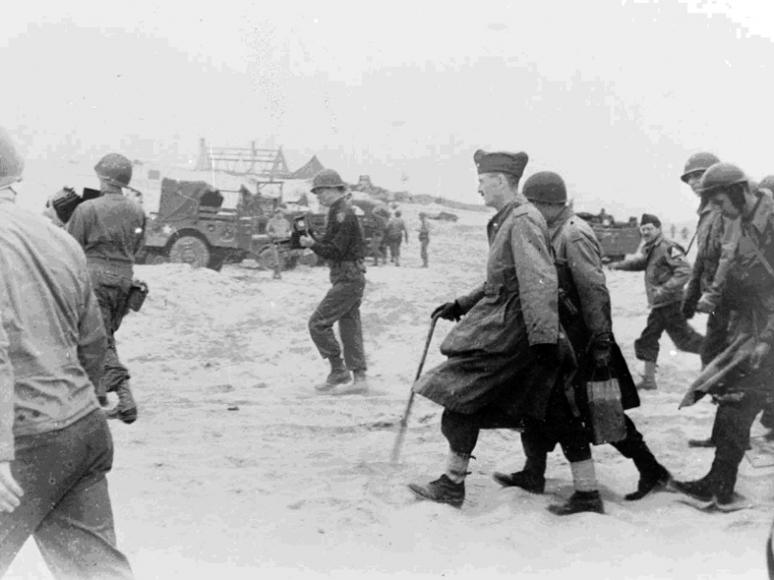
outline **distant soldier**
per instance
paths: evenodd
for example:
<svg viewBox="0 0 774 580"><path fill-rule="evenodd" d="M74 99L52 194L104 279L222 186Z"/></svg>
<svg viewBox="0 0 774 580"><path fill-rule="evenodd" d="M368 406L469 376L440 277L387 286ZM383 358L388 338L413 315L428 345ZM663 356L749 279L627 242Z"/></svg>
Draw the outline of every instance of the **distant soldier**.
<svg viewBox="0 0 774 580"><path fill-rule="evenodd" d="M273 279L281 279L281 273L283 265L283 260L278 248L278 242L289 238L291 231L291 225L284 215L280 207L276 208L272 217L267 223L266 228L266 233L269 237L272 244L274 259L274 270Z"/></svg>
<svg viewBox="0 0 774 580"><path fill-rule="evenodd" d="M586 221L576 216L567 204L566 184L558 174L546 171L534 174L523 185L524 194L537 208L546 219L558 273L560 320L570 339L578 361L573 400L581 400L585 382L597 375L606 375L610 373L618 379L623 407L627 409L639 406L640 402L625 360L613 336L610 298L603 269L601 248L592 228ZM547 424L523 431L521 437L526 459L524 470L510 474L494 473L494 479L504 486L517 486L534 493L542 493L545 485L546 455L559 442L571 461L572 447L588 436L578 418L569 414L569 422L579 423L573 429ZM640 499L654 490L665 488L670 479L668 471L657 461L630 418L624 414L626 438L612 444L623 456L632 459L640 474L637 490L625 496L628 501ZM560 511L571 513L601 505L601 499L586 497L583 502L577 497Z"/></svg>
<svg viewBox="0 0 774 580"><path fill-rule="evenodd" d="M390 253L390 260L396 266L400 266L400 247L404 240L408 244L408 232L400 210L395 210L395 214L388 222L385 235Z"/></svg>
<svg viewBox="0 0 774 580"><path fill-rule="evenodd" d="M487 225L489 244L486 281L471 293L436 308L433 315L450 320L461 320L444 339L440 350L448 359L424 374L414 385L414 391L444 407L440 429L450 445L446 470L439 478L426 484L413 483L408 486L418 498L460 507L464 501L469 462L482 428L511 428L531 422L549 421L554 425L565 425L569 414L569 405L554 405L550 402L564 395L564 382L575 366L569 342L560 329L557 308L558 293L557 278L545 221L540 213L518 190L518 183L528 159L526 153L486 152L479 150L473 155L479 175L479 191L486 205L497 211ZM596 512L602 509L588 443L580 439L581 448L571 461L576 491L575 499Z"/></svg>
<svg viewBox="0 0 774 580"><path fill-rule="evenodd" d="M374 222L374 226L370 243L370 253L373 260L373 265L376 266L386 263L386 255L385 236L387 224L390 218L390 214L389 210L386 206L380 205L375 208L372 213L372 217Z"/></svg>
<svg viewBox="0 0 774 580"><path fill-rule="evenodd" d="M365 267L364 262L365 248L363 236L359 222L345 195L347 187L337 172L325 168L314 177L311 191L317 196L321 205L329 208L326 231L322 239L316 242L306 235L299 238L300 245L310 248L330 264L330 279L332 286L309 320L310 335L322 357L329 360L331 370L324 383L317 386L317 390L323 392L328 391L339 385L347 383L354 377L353 386L345 392L360 393L367 391L368 386L366 375L367 366L363 345L361 321L359 310L365 286ZM333 324L338 322L344 354L334 333Z"/></svg>
<svg viewBox="0 0 774 580"><path fill-rule="evenodd" d="M685 258L684 248L662 236L660 219L651 214L643 214L640 221L640 231L644 244L641 253L609 265L612 270L645 271L645 287L650 311L646 327L634 344L636 357L644 362L644 371L643 380L637 384L638 388L648 390L658 388L655 379L660 337L665 330L679 350L698 354L701 350L703 336L694 330L687 322L681 310L681 303L683 296L683 288L690 276L691 268Z"/></svg>
<svg viewBox="0 0 774 580"><path fill-rule="evenodd" d="M135 259L143 244L146 219L145 213L137 203L122 194L123 189L129 186L132 175L132 163L122 154L110 153L99 160L94 169L100 182L101 197L78 204L67 225L68 231L81 245L85 251L94 289L99 303L108 338L108 352L105 359L105 373L97 391L101 401L106 403L106 393L113 391L118 395L118 405L108 413L110 418L117 418L126 423L132 423L137 419L138 411L130 386L130 375L127 368L119 360L114 336L128 310L128 301L133 279L133 267Z"/></svg>
<svg viewBox="0 0 774 580"><path fill-rule="evenodd" d="M739 228L735 240L730 240L725 249L731 253L731 264L722 289L722 296L731 314L729 344L748 342L749 357L725 376L721 389L712 394L718 403L713 438L716 447L714 460L708 473L698 481L674 482L679 490L703 501L715 500L719 507L734 503L734 491L739 465L749 444L750 427L756 415L769 404L774 394L771 378L774 373L774 264L774 200L766 193L751 189L748 178L738 167L727 163L715 163L706 170L699 185L701 194L731 220L739 219Z"/></svg>
<svg viewBox="0 0 774 580"><path fill-rule="evenodd" d="M424 212L420 212L419 216L420 218L420 225L418 233L418 238L420 242L420 253L423 264L422 267L427 269L428 265L428 247L430 239L430 227L427 221L427 217Z"/></svg>

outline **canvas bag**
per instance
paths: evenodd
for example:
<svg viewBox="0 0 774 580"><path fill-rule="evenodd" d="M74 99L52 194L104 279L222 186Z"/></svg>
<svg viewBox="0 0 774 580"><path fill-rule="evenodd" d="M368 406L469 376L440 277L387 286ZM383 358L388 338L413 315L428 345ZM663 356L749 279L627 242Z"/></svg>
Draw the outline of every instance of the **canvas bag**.
<svg viewBox="0 0 774 580"><path fill-rule="evenodd" d="M586 393L588 408L589 426L592 438L592 442L596 445L621 441L626 437L626 427L624 411L622 404L620 386L617 378L608 373L606 377L595 378L594 373L586 383Z"/></svg>

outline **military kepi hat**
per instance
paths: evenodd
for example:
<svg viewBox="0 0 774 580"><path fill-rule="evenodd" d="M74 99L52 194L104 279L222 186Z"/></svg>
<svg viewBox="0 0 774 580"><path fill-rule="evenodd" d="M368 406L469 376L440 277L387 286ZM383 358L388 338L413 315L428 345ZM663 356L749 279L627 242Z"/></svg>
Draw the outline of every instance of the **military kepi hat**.
<svg viewBox="0 0 774 580"><path fill-rule="evenodd" d="M507 152L487 152L480 149L474 153L474 160L479 174L488 173L502 173L514 175L521 178L528 161L528 155L524 152L513 153Z"/></svg>
<svg viewBox="0 0 774 580"><path fill-rule="evenodd" d="M644 213L641 218L640 225L653 224L656 228L661 228L661 222L658 217L652 214Z"/></svg>

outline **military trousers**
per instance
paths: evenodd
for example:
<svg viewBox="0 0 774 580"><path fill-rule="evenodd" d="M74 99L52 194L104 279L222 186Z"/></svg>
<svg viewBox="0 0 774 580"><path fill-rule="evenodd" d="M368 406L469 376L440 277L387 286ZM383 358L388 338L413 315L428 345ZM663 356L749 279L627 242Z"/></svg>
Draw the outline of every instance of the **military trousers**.
<svg viewBox="0 0 774 580"><path fill-rule="evenodd" d="M310 335L322 358L338 358L343 356L347 368L353 371L366 370L367 366L364 352L360 308L365 286L365 278L362 265L358 262L346 262L331 265L331 278L332 286L309 319L308 326ZM333 327L338 322L341 346L336 338Z"/></svg>
<svg viewBox="0 0 774 580"><path fill-rule="evenodd" d="M24 491L20 506L10 513L0 513L0 576L4 575L28 537L33 536L48 567L55 578L84 579L133 578L128 559L117 548L111 504L106 477L112 466L113 446L111 435L102 410L96 410L63 429L40 434L21 436L15 438L16 457L11 463L12 474Z"/></svg>
<svg viewBox="0 0 774 580"><path fill-rule="evenodd" d="M128 299L132 281L131 277L127 277L107 270L99 269L90 269L95 293L101 312L107 336L107 349L104 366L104 374L100 383L97 387L98 394L103 395L108 392L115 391L123 384L128 382L130 378L129 371L121 362L118 356L114 334L119 328L128 309Z"/></svg>
<svg viewBox="0 0 774 580"><path fill-rule="evenodd" d="M740 401L721 401L718 406L713 429L712 439L716 447L715 455L710 474L711 478L719 490L728 493L732 492L735 486L739 466L747 449L749 449L750 430L755 417L768 406L768 398L766 394L761 392L752 391L745 393Z"/></svg>
<svg viewBox="0 0 774 580"><path fill-rule="evenodd" d="M701 352L704 337L689 325L681 311L680 302L675 302L666 305L651 309L647 321L646 327L634 344L636 359L651 362L656 362L659 354L659 340L665 330L669 336L679 350L697 354Z"/></svg>
<svg viewBox="0 0 774 580"><path fill-rule="evenodd" d="M420 241L420 254L424 268L428 266L428 251L429 239L424 239Z"/></svg>
<svg viewBox="0 0 774 580"><path fill-rule="evenodd" d="M720 306L708 315L706 332L704 340L702 344L700 355L703 367L708 364L728 346L728 338L729 312L724 306Z"/></svg>

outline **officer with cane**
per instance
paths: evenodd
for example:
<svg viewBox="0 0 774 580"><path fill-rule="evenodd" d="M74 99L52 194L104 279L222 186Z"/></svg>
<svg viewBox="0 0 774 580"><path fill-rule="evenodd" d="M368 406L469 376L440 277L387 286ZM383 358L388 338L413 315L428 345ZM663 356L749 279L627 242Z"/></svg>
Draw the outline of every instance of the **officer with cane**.
<svg viewBox="0 0 774 580"><path fill-rule="evenodd" d="M437 307L432 316L452 320L463 320L446 336L440 351L448 357L445 362L422 375L414 384L414 391L443 406L441 429L449 444L448 462L444 473L437 479L426 484L411 483L408 488L419 498L460 507L465 499L465 481L471 456L481 428L512 428L531 420L541 421L545 418L549 399L562 378L573 371L573 356L568 342L560 331L557 309L557 278L544 219L517 189L528 159L526 153L486 152L479 150L473 155L479 176L479 192L487 205L498 211L486 227L490 244L486 282L469 294ZM584 465L584 476L594 486L593 463Z"/></svg>

